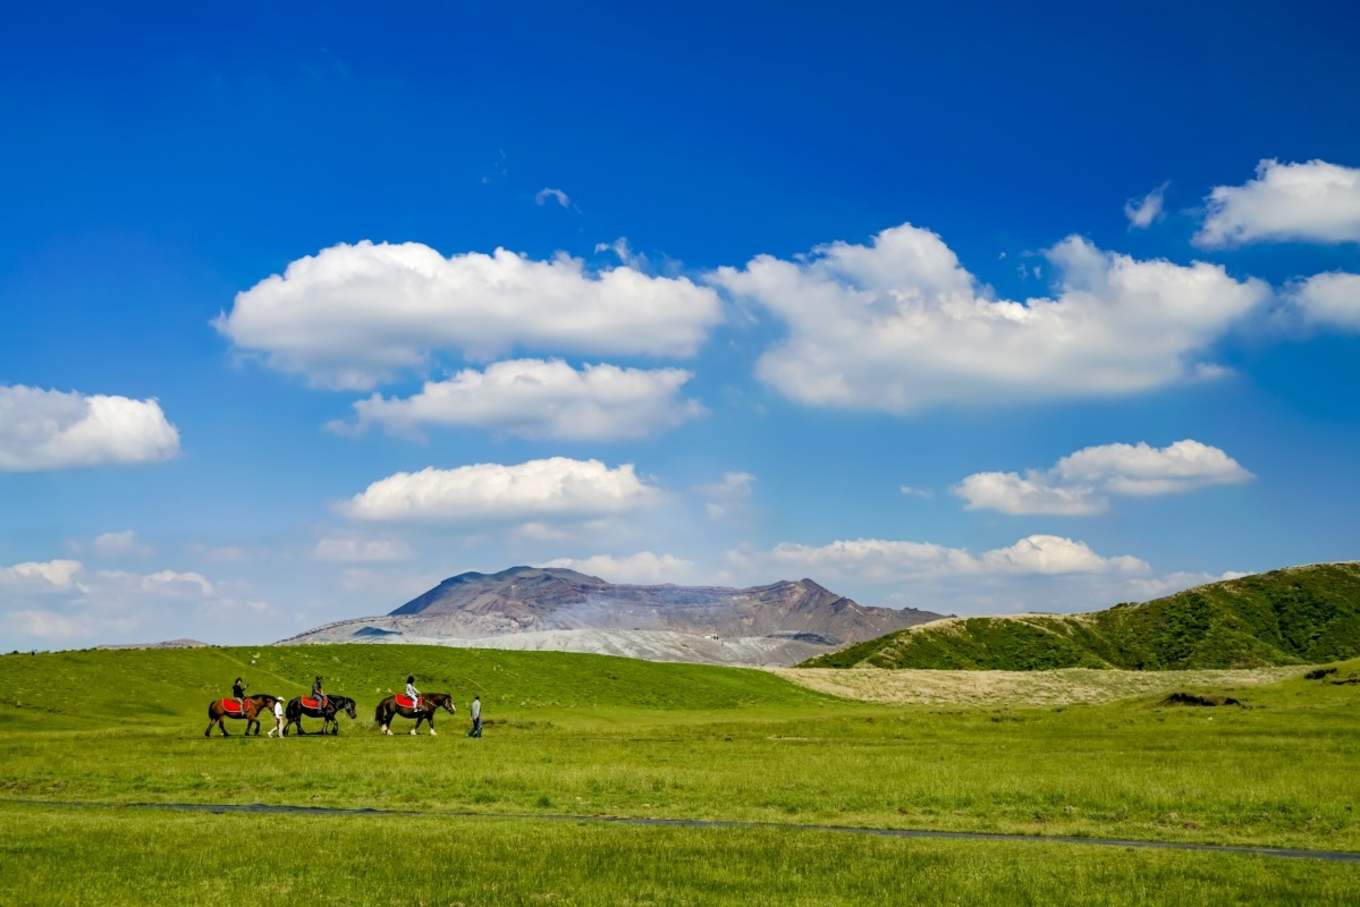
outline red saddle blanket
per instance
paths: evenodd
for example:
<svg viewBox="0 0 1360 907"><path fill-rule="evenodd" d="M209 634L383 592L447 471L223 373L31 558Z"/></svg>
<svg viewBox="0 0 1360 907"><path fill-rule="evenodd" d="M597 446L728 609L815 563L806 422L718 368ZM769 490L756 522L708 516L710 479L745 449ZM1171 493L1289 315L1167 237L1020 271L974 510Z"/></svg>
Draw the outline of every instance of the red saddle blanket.
<svg viewBox="0 0 1360 907"><path fill-rule="evenodd" d="M396 704L404 708L412 709L416 707L415 702L403 694L397 694L395 697Z"/></svg>
<svg viewBox="0 0 1360 907"><path fill-rule="evenodd" d="M244 715L244 710L239 701L233 698L223 698L220 702L223 711L231 715Z"/></svg>
<svg viewBox="0 0 1360 907"><path fill-rule="evenodd" d="M300 704L304 707L310 709L320 709L320 704L316 698L308 696L300 697Z"/></svg>

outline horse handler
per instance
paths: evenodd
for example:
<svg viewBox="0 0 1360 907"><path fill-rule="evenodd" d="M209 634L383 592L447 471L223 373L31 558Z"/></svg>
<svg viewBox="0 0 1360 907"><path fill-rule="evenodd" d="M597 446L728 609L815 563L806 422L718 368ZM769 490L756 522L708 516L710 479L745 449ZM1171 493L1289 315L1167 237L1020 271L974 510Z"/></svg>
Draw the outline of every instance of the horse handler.
<svg viewBox="0 0 1360 907"><path fill-rule="evenodd" d="M481 705L479 696L475 696L470 707L470 712L472 723L471 727L467 734L468 737L477 738L482 737Z"/></svg>
<svg viewBox="0 0 1360 907"><path fill-rule="evenodd" d="M282 739L284 735L284 707L281 698L274 701L273 711L275 724L273 728L268 732L267 736L272 738L278 733L278 739Z"/></svg>

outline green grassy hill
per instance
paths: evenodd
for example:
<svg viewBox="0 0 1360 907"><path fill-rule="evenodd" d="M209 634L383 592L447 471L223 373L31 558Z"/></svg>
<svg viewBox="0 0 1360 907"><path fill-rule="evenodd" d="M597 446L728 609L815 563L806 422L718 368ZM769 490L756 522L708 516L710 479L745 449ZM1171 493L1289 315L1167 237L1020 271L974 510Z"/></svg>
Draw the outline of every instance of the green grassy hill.
<svg viewBox="0 0 1360 907"><path fill-rule="evenodd" d="M1231 668L1327 662L1360 654L1360 563L1339 563L1290 568L1202 586L1142 604L1122 604L1100 612L1070 615L1033 615L955 619L913 627L809 660L804 666L954 669L1025 670L1075 667L1149 669Z"/></svg>
<svg viewBox="0 0 1360 907"><path fill-rule="evenodd" d="M308 690L315 674L324 676L327 690L357 699L362 720L370 720L377 700L402 689L407 674L415 674L421 690L454 692L461 713L475 694L503 709L594 708L711 710L752 706L804 704L826 698L763 671L700 665L657 663L586 654L477 650L427 646L349 644L304 646L74 651L0 656L0 723L60 720L63 715L85 722L101 714L122 721L130 714L146 719L200 717L212 698L229 694L233 677L244 676L251 690L290 698Z"/></svg>

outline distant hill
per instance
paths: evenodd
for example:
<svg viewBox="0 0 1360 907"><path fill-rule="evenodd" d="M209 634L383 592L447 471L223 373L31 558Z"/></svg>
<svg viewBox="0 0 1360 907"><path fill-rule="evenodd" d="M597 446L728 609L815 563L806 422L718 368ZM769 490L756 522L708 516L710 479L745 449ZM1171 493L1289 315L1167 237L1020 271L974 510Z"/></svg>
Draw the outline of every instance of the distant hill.
<svg viewBox="0 0 1360 907"><path fill-rule="evenodd" d="M515 567L493 574L470 572L450 578L384 616L331 623L283 641L287 644L323 642L426 643L469 647L572 651L620 655L651 660L754 665L788 665L842 646L942 616L930 612L862 606L807 579L739 589L713 586L641 585L615 584L568 569Z"/></svg>
<svg viewBox="0 0 1360 907"><path fill-rule="evenodd" d="M1022 670L1075 667L1149 669L1228 668L1327 662L1360 654L1360 562L1295 567L1201 586L1142 604L1121 604L1100 612L1068 615L1029 615L946 619L900 631L807 660L807 667L853 667Z"/></svg>
<svg viewBox="0 0 1360 907"><path fill-rule="evenodd" d="M119 644L106 644L95 647L102 650L133 649L164 649L195 648L208 647L208 643L189 638L177 638L158 642Z"/></svg>

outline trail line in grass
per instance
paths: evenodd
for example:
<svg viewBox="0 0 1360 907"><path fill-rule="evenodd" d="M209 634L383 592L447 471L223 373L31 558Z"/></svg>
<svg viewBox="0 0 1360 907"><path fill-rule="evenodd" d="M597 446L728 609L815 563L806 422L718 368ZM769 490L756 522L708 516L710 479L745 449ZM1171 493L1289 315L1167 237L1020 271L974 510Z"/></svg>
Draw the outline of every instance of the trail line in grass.
<svg viewBox="0 0 1360 907"><path fill-rule="evenodd" d="M386 809L375 807L336 807L254 803L244 804L164 802L70 801L0 798L0 805L63 808L160 810L187 812L269 814L348 817L414 817L592 823L639 826L725 829L772 829L830 833L858 834L889 838L1070 844L1141 849L1159 849L1360 863L1360 852L1261 846L1075 836L874 827L810 823L789 823L737 820L562 814L534 814Z"/></svg>

